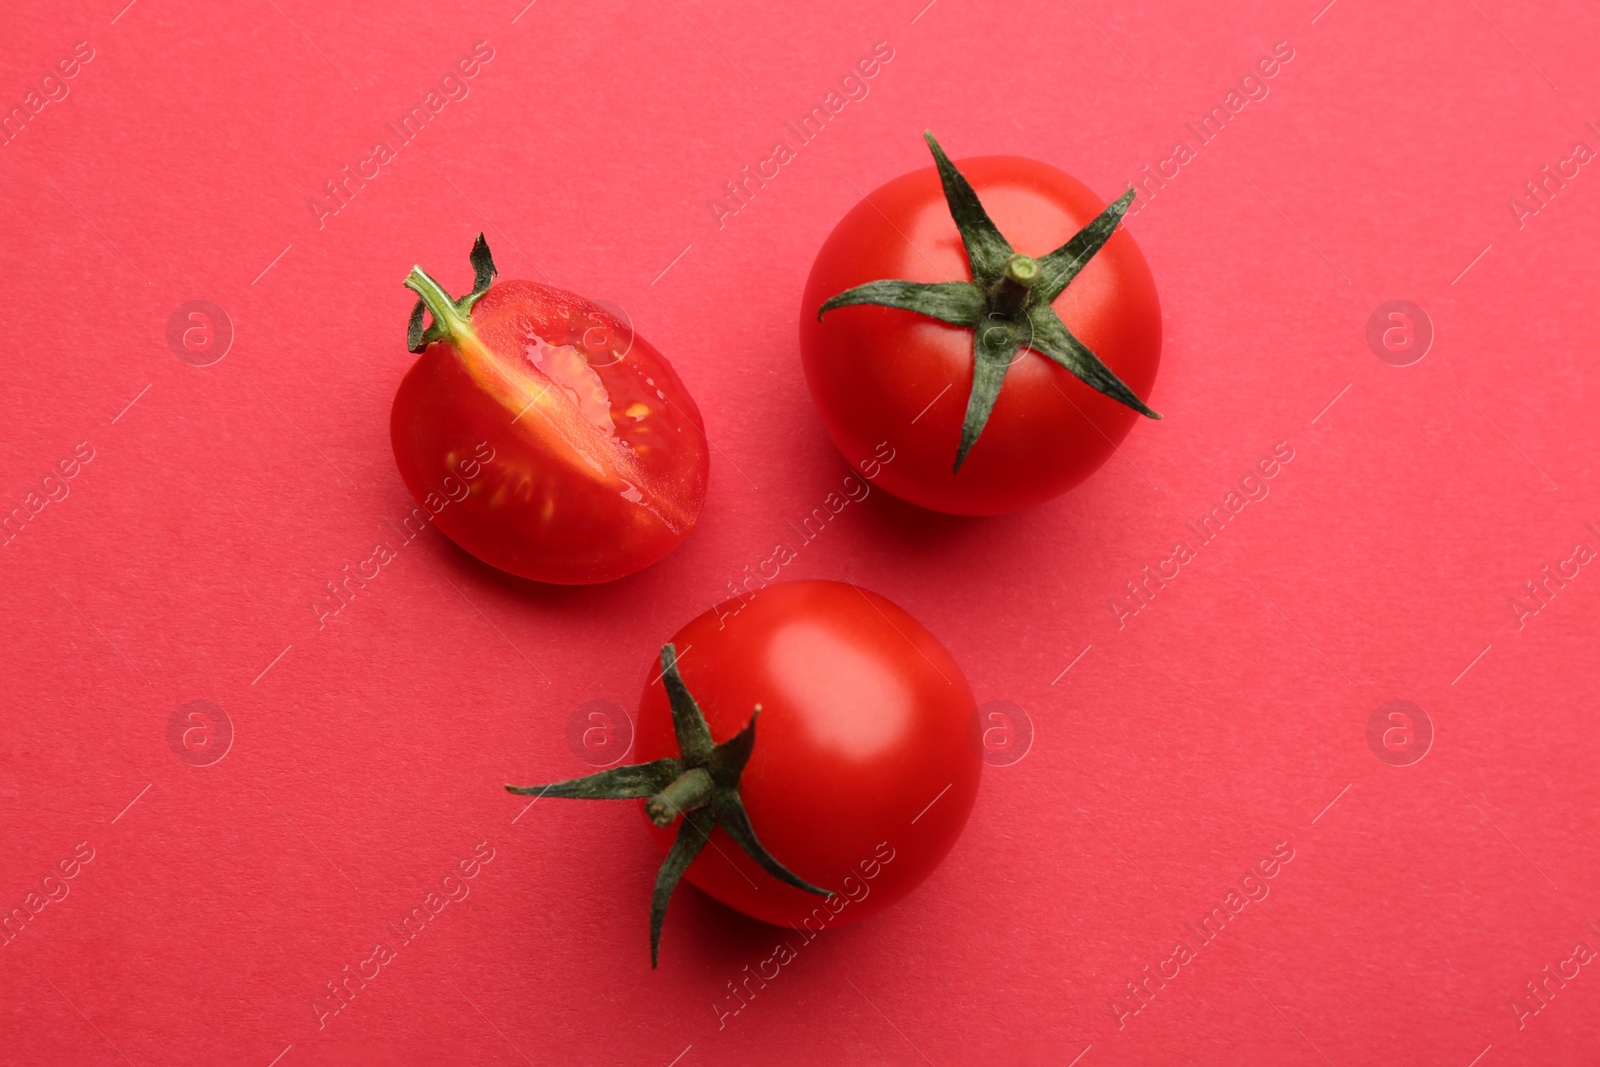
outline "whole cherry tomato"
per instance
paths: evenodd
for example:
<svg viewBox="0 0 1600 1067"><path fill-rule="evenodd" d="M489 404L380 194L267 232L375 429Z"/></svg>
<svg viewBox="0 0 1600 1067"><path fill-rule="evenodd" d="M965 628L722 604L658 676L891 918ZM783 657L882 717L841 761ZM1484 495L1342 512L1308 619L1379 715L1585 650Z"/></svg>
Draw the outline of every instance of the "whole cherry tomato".
<svg viewBox="0 0 1600 1067"><path fill-rule="evenodd" d="M846 583L808 580L776 583L746 599L729 601L686 624L662 650L661 663L641 698L633 755L644 762L549 786L507 787L524 794L591 799L649 798L644 809L666 854L652 903L652 963L668 898L681 875L710 895L754 918L811 932L864 919L905 897L939 865L968 821L983 763L969 737L976 713L973 695L958 666L934 636L904 610L879 595Z"/></svg>
<svg viewBox="0 0 1600 1067"><path fill-rule="evenodd" d="M699 410L667 360L609 309L564 290L524 280L492 283L496 269L481 233L471 255L476 277L473 291L458 301L417 266L405 283L421 296L410 319L409 348L421 354L398 388L392 411L391 436L399 470L413 497L446 535L481 561L520 576L550 583L583 584L608 581L638 571L669 553L692 529L704 501L709 468L708 447ZM424 306L434 321L424 332Z"/></svg>
<svg viewBox="0 0 1600 1067"><path fill-rule="evenodd" d="M1162 333L1159 303L1149 268L1130 235L1116 227L1134 193L1108 206L1077 180L1042 162L1010 156L981 157L952 165L929 134L936 166L894 179L865 198L834 229L816 258L803 298L800 339L806 377L828 433L852 465L868 457L877 442L889 441L900 456L877 482L890 492L922 507L958 514L996 514L1036 505L1073 487L1104 463L1141 413L1158 418L1142 401L1156 378Z"/></svg>

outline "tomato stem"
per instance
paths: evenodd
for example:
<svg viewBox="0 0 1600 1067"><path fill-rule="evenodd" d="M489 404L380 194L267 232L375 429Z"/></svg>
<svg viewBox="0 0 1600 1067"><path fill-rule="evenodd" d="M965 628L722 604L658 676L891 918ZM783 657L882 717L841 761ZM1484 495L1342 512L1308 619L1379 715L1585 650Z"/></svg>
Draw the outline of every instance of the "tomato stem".
<svg viewBox="0 0 1600 1067"><path fill-rule="evenodd" d="M458 310L457 303L444 288L419 266L414 266L404 282L406 287L417 293L433 317L435 324L443 334L453 340L470 331L470 321Z"/></svg>
<svg viewBox="0 0 1600 1067"><path fill-rule="evenodd" d="M430 343L445 338L456 341L471 333L469 315L474 305L489 290L497 271L484 236L480 231L468 258L474 269L474 286L472 291L459 300L452 299L446 290L418 266L414 267L404 284L422 297L414 306L408 321L407 338L408 352L422 353ZM424 329L424 306L433 314L433 323Z"/></svg>
<svg viewBox="0 0 1600 1067"><path fill-rule="evenodd" d="M995 288L992 306L996 312L1019 321L1025 317L1032 289L1039 278L1041 271L1037 260L1025 254L1015 253L1010 258Z"/></svg>
<svg viewBox="0 0 1600 1067"><path fill-rule="evenodd" d="M657 827L666 827L680 814L706 806L715 790L715 784L709 772L703 768L694 768L681 775L645 803L646 812Z"/></svg>

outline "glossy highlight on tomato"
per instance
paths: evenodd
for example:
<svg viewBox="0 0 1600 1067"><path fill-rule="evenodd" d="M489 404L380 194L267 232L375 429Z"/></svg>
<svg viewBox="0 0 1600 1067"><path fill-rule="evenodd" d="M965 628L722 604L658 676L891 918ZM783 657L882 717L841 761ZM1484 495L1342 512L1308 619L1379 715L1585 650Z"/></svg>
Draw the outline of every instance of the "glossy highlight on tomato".
<svg viewBox="0 0 1600 1067"><path fill-rule="evenodd" d="M977 705L959 666L935 636L903 609L876 593L839 581L799 580L770 584L745 602L729 601L687 623L671 640L680 653L678 668L718 742L739 733L760 705L754 745L738 786L752 826L765 848L796 876L835 894L825 901L770 876L718 827L684 876L699 889L747 915L778 925L842 925L862 920L904 898L941 864L967 822L980 783L982 762L966 736ZM642 694L631 759L650 760L677 753L666 688L656 679ZM663 850L671 846L678 826L651 826Z"/></svg>
<svg viewBox="0 0 1600 1067"><path fill-rule="evenodd" d="M457 301L418 267L406 281L421 297L412 318L411 348L421 354L396 391L390 430L399 471L414 499L431 513L439 529L479 560L521 577L557 584L595 584L634 573L669 553L692 530L704 501L709 469L708 445L697 405L665 358L614 311L568 291L529 281L494 282L494 265L481 234L472 256L477 275L474 291ZM422 331L422 308L432 314L433 325Z"/></svg>
<svg viewBox="0 0 1600 1067"><path fill-rule="evenodd" d="M1013 156L988 156L951 163L928 135L937 165L893 179L864 198L836 225L815 259L802 301L800 340L805 376L826 429L846 459L854 465L887 440L900 457L876 483L902 499L937 511L974 515L1005 513L1040 504L1079 484L1106 461L1142 415L1156 417L1143 403L1155 381L1163 338L1160 307L1150 267L1120 221L1132 195L1108 205L1082 183L1044 162Z"/></svg>

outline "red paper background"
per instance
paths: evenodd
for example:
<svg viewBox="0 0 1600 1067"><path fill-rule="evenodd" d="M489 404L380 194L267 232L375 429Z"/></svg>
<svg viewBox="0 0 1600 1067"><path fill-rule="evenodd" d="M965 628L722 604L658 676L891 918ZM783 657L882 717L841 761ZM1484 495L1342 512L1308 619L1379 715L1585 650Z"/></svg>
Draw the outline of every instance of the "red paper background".
<svg viewBox="0 0 1600 1067"><path fill-rule="evenodd" d="M1600 149L1595 13L1551 0L1154 4L803 3L316 3L13 4L0 18L7 111L81 40L95 55L0 153L4 358L0 406L0 510L10 513L80 441L94 457L0 552L0 911L21 907L81 841L95 857L0 950L0 1062L11 1063L948 1063L1553 1064L1594 1062L1600 978L1589 965L1519 1018L1511 998L1600 936L1595 648L1600 577L1585 566L1519 627L1511 598L1599 535L1594 316L1600 176L1589 163L1521 223L1507 202L1581 140ZM1158 278L1167 336L1150 422L1089 483L1044 508L988 521L932 517L876 493L843 513L786 574L856 580L898 601L947 642L979 697L1025 708L1037 737L1025 760L988 769L965 837L921 891L875 921L826 933L719 1029L716 1005L781 934L681 889L652 974L644 913L658 854L628 806L542 805L527 814L498 784L581 774L564 727L584 700L634 705L651 649L714 599L847 474L810 405L796 350L796 309L813 250L859 195L928 160L917 133L930 126L954 156L1020 152L1057 163L1109 199L1157 161L1280 40L1294 59L1128 223ZM616 301L671 359L699 402L717 451L700 528L660 566L604 588L543 590L500 578L430 531L322 629L308 604L408 511L386 433L414 262L464 288L467 244L485 228L504 271ZM708 204L882 40L895 55L819 137L720 229ZM481 40L495 53L455 100L321 226L309 203ZM470 887L322 1028L310 1004L483 841L494 853ZM1108 605L1283 440L1295 459L1136 615L1120 622ZM1281 841L1295 855L1213 943L1120 1025L1113 1002ZM1367 347L1367 318L1390 298L1425 308L1437 336L1420 363L1391 367ZM197 298L222 306L236 334L224 360L195 368L168 350L168 317ZM1368 718L1394 698L1424 708L1436 737L1421 763L1392 767L1367 746ZM236 737L220 763L190 766L167 743L173 710L198 698L224 708Z"/></svg>

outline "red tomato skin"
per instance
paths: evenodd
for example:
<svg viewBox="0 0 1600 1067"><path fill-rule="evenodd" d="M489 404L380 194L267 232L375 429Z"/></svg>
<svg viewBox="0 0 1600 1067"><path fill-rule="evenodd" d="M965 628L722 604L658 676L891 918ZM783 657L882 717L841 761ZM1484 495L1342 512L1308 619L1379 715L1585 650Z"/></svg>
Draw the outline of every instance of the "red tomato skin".
<svg viewBox="0 0 1600 1067"><path fill-rule="evenodd" d="M803 296L799 341L807 381L827 431L848 461L856 465L886 440L899 452L876 483L898 497L932 510L965 515L999 514L1035 506L1076 486L1101 466L1142 416L1086 385L1047 357L1024 347L1008 370L991 417L959 472L952 471L972 379L974 333L907 311L877 306L841 306L817 320L817 309L827 298L877 278L930 282L972 279L964 248L945 201L935 167L892 179L847 213L819 250ZM1052 304L1065 325L1140 397L1148 400L1159 363L1162 335L1160 305L1148 265L1126 228L1121 226ZM992 156L956 162L1015 251L1039 257L1062 245L1103 210L1107 203L1074 178L1044 163L1020 157Z"/></svg>
<svg viewBox="0 0 1600 1067"><path fill-rule="evenodd" d="M739 787L755 833L771 854L797 875L838 895L830 901L783 884L761 870L719 827L686 873L686 879L716 899L759 920L811 930L860 921L905 897L939 865L967 823L983 765L967 736L976 703L961 670L937 639L909 614L882 596L842 582L801 580L771 584L744 602L730 601L691 621L674 636L681 672L719 744L744 728L756 703L762 705L753 751ZM633 763L678 755L667 698L656 663L641 701ZM677 835L678 822L653 830L664 852Z"/></svg>
<svg viewBox="0 0 1600 1067"><path fill-rule="evenodd" d="M517 416L523 401L498 395L474 378L456 345L435 341L418 358L397 390L391 416L391 437L400 473L417 504L452 541L488 564L521 577L562 585L606 582L635 572L667 555L692 528L704 501L709 469L708 446L697 405L665 357L600 306L568 292L531 282L510 281L494 284L471 310L472 327L484 344L539 383L551 385L550 400L565 405L600 450L613 449L629 465L628 478L595 478L550 431L539 404ZM558 359L570 389L531 365L530 350L555 374ZM644 404L651 414L640 420L626 414L633 404ZM537 347L541 337L555 349Z"/></svg>

